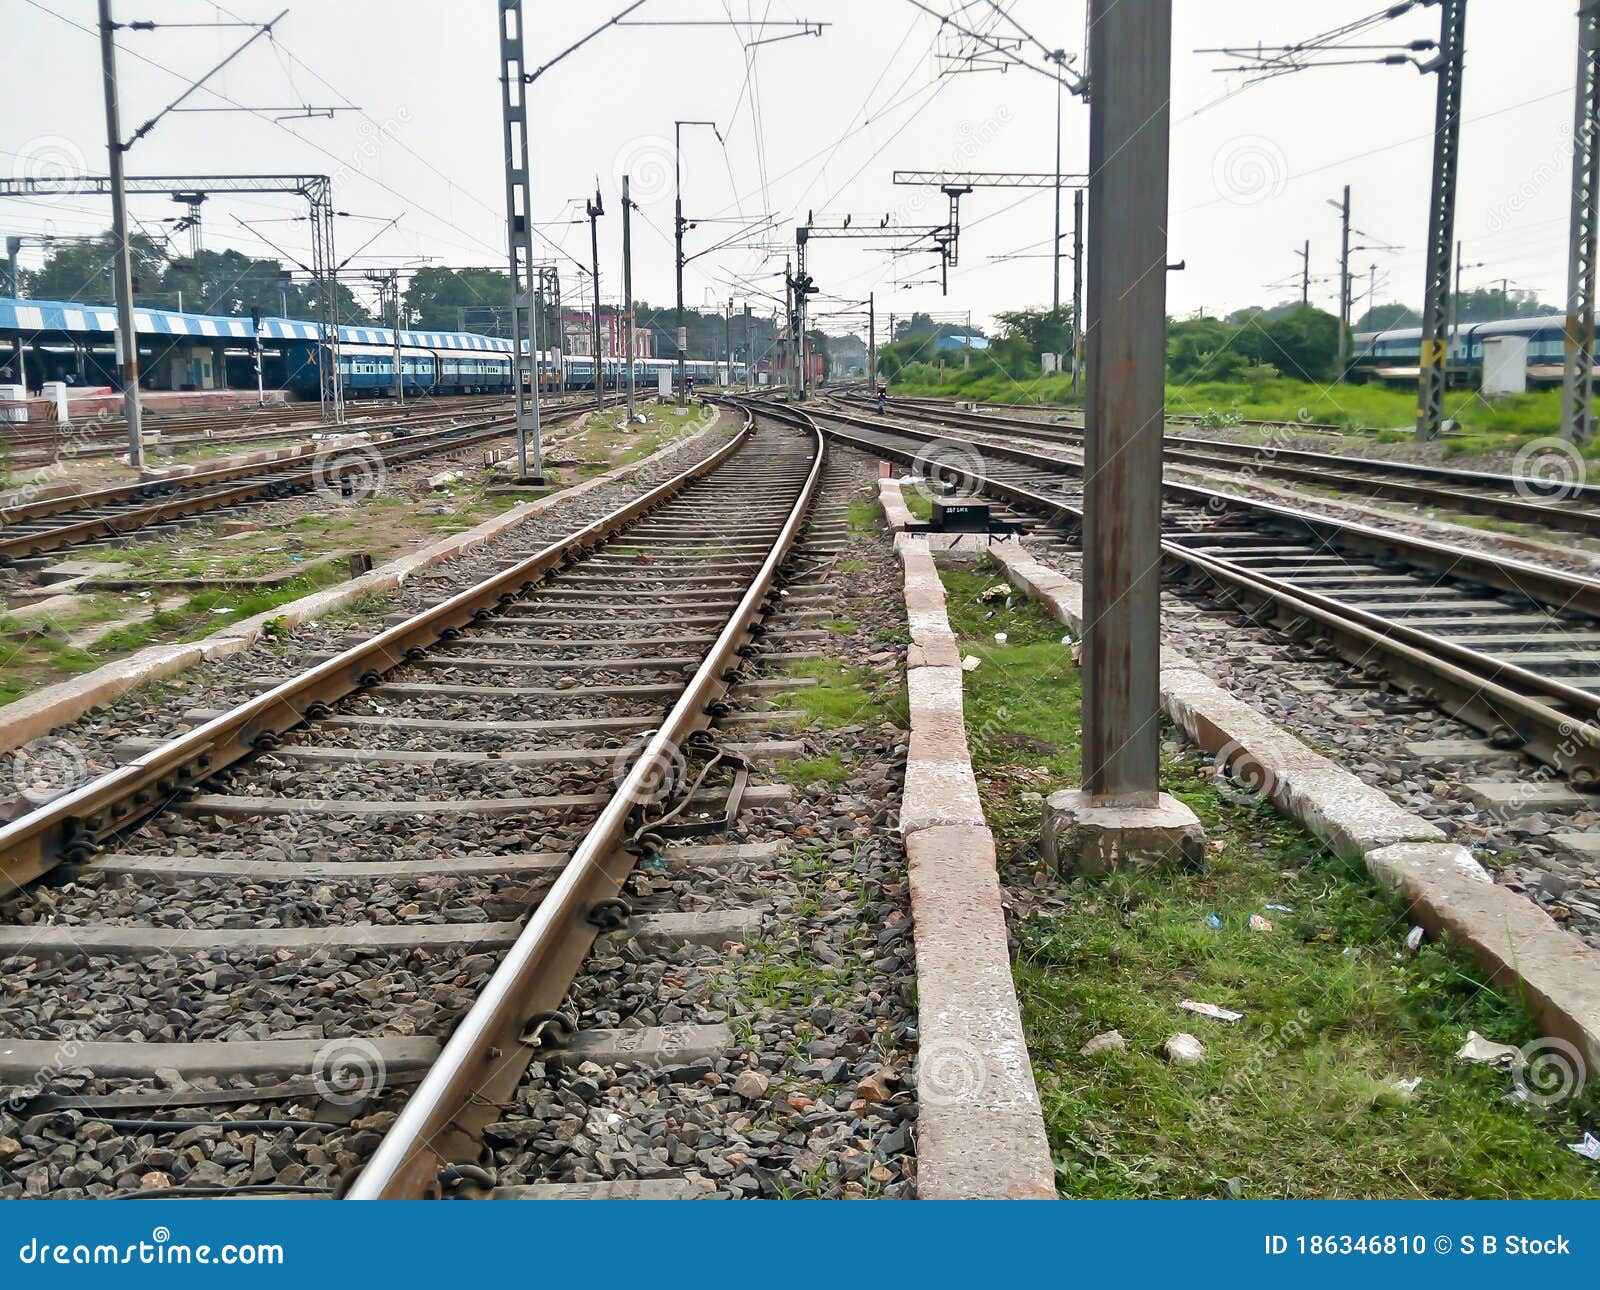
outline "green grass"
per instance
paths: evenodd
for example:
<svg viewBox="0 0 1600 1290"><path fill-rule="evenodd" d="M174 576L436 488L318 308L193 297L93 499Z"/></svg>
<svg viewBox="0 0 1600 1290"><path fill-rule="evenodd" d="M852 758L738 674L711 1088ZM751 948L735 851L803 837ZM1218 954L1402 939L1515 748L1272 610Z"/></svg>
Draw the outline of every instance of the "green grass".
<svg viewBox="0 0 1600 1290"><path fill-rule="evenodd" d="M839 752L833 751L816 757L784 763L779 769L783 778L796 784L807 785L820 781L832 788L840 787L852 774L855 768L846 763Z"/></svg>
<svg viewBox="0 0 1600 1290"><path fill-rule="evenodd" d="M88 672L121 655L157 641L190 641L204 638L226 626L344 580L344 567L337 564L313 566L307 573L266 590L210 589L189 598L181 605L158 611L136 622L118 627L109 627L86 648L74 648L63 639L64 632L91 628L97 619L107 621L128 614L135 606L113 597L97 597L85 611L63 620L48 634L9 618L0 618L0 637L4 637L0 661L0 707L62 676Z"/></svg>
<svg viewBox="0 0 1600 1290"><path fill-rule="evenodd" d="M881 509L875 501L859 500L849 504L845 514L846 523L851 532L859 534L869 534L879 531L884 523Z"/></svg>
<svg viewBox="0 0 1600 1290"><path fill-rule="evenodd" d="M1317 384L1280 378L1261 382L1205 382L1168 384L1165 392L1169 414L1201 417L1207 425L1226 426L1239 418L1334 425L1343 428L1378 432L1380 441L1411 442L1416 415L1415 389L1367 384ZM1464 435L1448 442L1445 452L1464 456L1513 445L1523 439L1557 433L1560 423L1560 392L1546 389L1493 401L1484 400L1474 391L1449 392L1444 401L1444 415L1460 423ZM945 379L894 385L895 393L942 396L990 402L1038 403L1073 407L1082 401L1072 397L1070 377L1054 376L1018 381L992 374L950 372Z"/></svg>
<svg viewBox="0 0 1600 1290"><path fill-rule="evenodd" d="M1600 1170L1565 1149L1595 1118L1588 1096L1543 1113L1508 1103L1509 1076L1453 1058L1470 1029L1519 1046L1538 1034L1526 1008L1492 989L1460 948L1427 941L1413 957L1401 953L1410 919L1357 868L1337 860L1267 805L1217 790L1206 760L1185 754L1164 765L1165 786L1194 809L1208 831L1207 863L1201 872L1126 873L1050 886L1065 905L1037 908L1019 923L1016 980L1062 1194L1089 1197L1206 1197L1237 1177L1249 1197L1493 1197L1600 1196ZM997 580L981 571L946 573L952 623L965 650L984 661L965 677L969 737L987 813L1016 879L1037 863L1038 804L1022 796L1076 783L1081 691L1058 625L1030 601L1007 611L978 597ZM1175 1067L1160 1054L1165 1039L1179 1030L1197 1035L1208 1051L1201 1067ZM1217 1003L1245 1014L1234 1026L1182 1012L1184 998ZM1128 1049L1085 1059L1077 1051L1092 1036L1112 1028L1124 1035ZM1393 1082L1415 1076L1423 1082L1409 1099ZM1251 913L1271 920L1272 931L1250 930Z"/></svg>
<svg viewBox="0 0 1600 1290"><path fill-rule="evenodd" d="M905 692L898 673L880 673L864 667L848 665L834 658L799 660L789 665L788 675L813 679L814 684L784 692L782 706L802 712L801 724L821 723L824 728L833 728L886 718L903 727L909 722Z"/></svg>

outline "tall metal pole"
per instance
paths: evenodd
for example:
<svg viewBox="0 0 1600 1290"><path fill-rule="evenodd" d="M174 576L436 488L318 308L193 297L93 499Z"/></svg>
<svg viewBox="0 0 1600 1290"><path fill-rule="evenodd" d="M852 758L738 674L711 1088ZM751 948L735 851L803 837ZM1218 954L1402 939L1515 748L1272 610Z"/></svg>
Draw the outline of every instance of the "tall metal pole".
<svg viewBox="0 0 1600 1290"><path fill-rule="evenodd" d="M400 310L400 296L397 270L389 270L387 293L389 297L395 374L395 396L397 408L404 406L404 384Z"/></svg>
<svg viewBox="0 0 1600 1290"><path fill-rule="evenodd" d="M125 146L121 136L114 35L115 30L109 0L99 0L98 9L113 220L114 257L113 274L118 320L118 335L125 414L129 435L129 465L140 470L144 462L137 340L134 322L132 259L128 235L124 167Z"/></svg>
<svg viewBox="0 0 1600 1290"><path fill-rule="evenodd" d="M1059 61L1064 56L1058 51L1054 56L1058 61L1055 124L1054 207L1054 239L1052 245L1053 297L1053 311L1059 312L1061 305L1061 256L1062 252L1061 169L1062 139L1062 84Z"/></svg>
<svg viewBox="0 0 1600 1290"><path fill-rule="evenodd" d="M1351 308L1351 278L1349 266L1351 222L1351 190L1349 185L1344 185L1341 209L1341 245L1339 301L1338 369L1335 381L1346 382L1351 354L1350 316Z"/></svg>
<svg viewBox="0 0 1600 1290"><path fill-rule="evenodd" d="M686 331L684 305L684 256L683 252L684 224L681 190L681 122L675 122L675 216L674 220L675 254L676 308L675 312L677 405L681 408L687 405L686 383Z"/></svg>
<svg viewBox="0 0 1600 1290"><path fill-rule="evenodd" d="M592 270L593 282L593 368L597 409L603 411L605 407L603 357L601 339L600 287L597 226L598 218L604 213L601 195L598 187L593 201L585 204L591 228Z"/></svg>
<svg viewBox="0 0 1600 1290"><path fill-rule="evenodd" d="M621 183L623 263L623 318L627 373L626 388L626 412L629 426L633 425L636 413L635 368L636 357L635 318L631 272L631 214L630 181L628 175L623 175Z"/></svg>
<svg viewBox="0 0 1600 1290"><path fill-rule="evenodd" d="M1074 190L1073 275L1073 325L1074 345L1072 387L1074 396L1079 395L1084 361L1083 273L1084 223L1084 192L1081 187ZM893 338L891 326L891 343Z"/></svg>
<svg viewBox="0 0 1600 1290"><path fill-rule="evenodd" d="M733 381L733 362L732 325L734 306L734 299L729 297L726 318L726 341L727 371L725 381L725 388L731 388Z"/></svg>
<svg viewBox="0 0 1600 1290"><path fill-rule="evenodd" d="M873 392L876 392L877 382L877 355L875 313L875 293L869 293L868 377Z"/></svg>
<svg viewBox="0 0 1600 1290"><path fill-rule="evenodd" d="M529 328L529 387L525 392L522 381L523 310L527 305L533 278L530 161L528 146L522 0L499 0L503 127L507 204L508 257L511 294L511 333L519 479L542 478L542 454L538 360ZM529 431L534 449L531 472L528 454Z"/></svg>
<svg viewBox="0 0 1600 1290"><path fill-rule="evenodd" d="M1447 375L1447 322L1460 129L1466 0L1440 0L1441 24L1438 53L1428 66L1438 76L1433 164L1422 333L1416 432L1418 439L1429 440L1438 437Z"/></svg>
<svg viewBox="0 0 1600 1290"><path fill-rule="evenodd" d="M1600 0L1584 0L1579 9L1578 69L1576 87L1565 348L1561 435L1575 444L1587 444L1594 433L1593 393L1594 389L1596 278L1600 249L1600 219L1596 209L1600 186L1600 59Z"/></svg>
<svg viewBox="0 0 1600 1290"><path fill-rule="evenodd" d="M747 392L754 389L754 371L755 363L752 340L752 333L751 304L747 301L744 310L744 344L746 375L745 387Z"/></svg>
<svg viewBox="0 0 1600 1290"><path fill-rule="evenodd" d="M7 250L9 285L13 298L23 299L17 257L21 244L21 239L17 237L7 237ZM18 334L13 341L13 346L17 383L22 386L25 398L27 393L27 384L25 354L25 346L20 328Z"/></svg>
<svg viewBox="0 0 1600 1290"><path fill-rule="evenodd" d="M1448 313L1447 344L1445 355L1445 361L1447 376L1450 360L1450 348L1454 346L1459 326L1459 305L1462 287L1463 259L1463 242L1458 238L1455 243L1455 256L1453 268L1453 289L1450 296Z"/></svg>
<svg viewBox="0 0 1600 1290"><path fill-rule="evenodd" d="M1096 241L1089 254L1088 388L1085 441L1083 790L1094 804L1154 808L1159 800L1160 516L1164 395L1171 23L1171 0L1090 0L1090 234Z"/></svg>
<svg viewBox="0 0 1600 1290"><path fill-rule="evenodd" d="M794 388L798 393L798 367L796 341L797 314L795 307L794 281L791 275L789 263L786 259L785 272L785 318L788 341L786 357L786 364L791 370L791 379Z"/></svg>
<svg viewBox="0 0 1600 1290"><path fill-rule="evenodd" d="M1301 254L1303 262L1302 271L1302 298L1301 303L1303 308L1308 306L1309 302L1309 238L1304 243Z"/></svg>

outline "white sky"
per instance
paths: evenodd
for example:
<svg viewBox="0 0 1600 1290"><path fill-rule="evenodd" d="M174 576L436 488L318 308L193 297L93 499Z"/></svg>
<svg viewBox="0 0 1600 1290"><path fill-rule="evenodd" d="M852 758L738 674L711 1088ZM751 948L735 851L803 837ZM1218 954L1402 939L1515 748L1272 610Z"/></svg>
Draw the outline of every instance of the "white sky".
<svg viewBox="0 0 1600 1290"><path fill-rule="evenodd" d="M1055 88L1031 70L940 77L935 21L902 0L649 0L636 19L801 18L831 22L821 38L792 39L747 53L728 28L612 29L533 85L535 213L554 242L587 265L588 229L573 220L598 177L609 213L601 222L602 287L609 299L620 287L619 177L633 175L635 295L656 305L672 299L672 120L715 119L727 150L704 128L684 131L684 206L691 219L778 218L771 250L709 254L689 265L685 297L695 307L733 296L769 310L772 302L730 282L733 276L778 296L796 218L939 225L946 213L939 193L891 186L895 167L1046 171L1053 165ZM332 172L341 259L401 215L351 266L502 264L504 208L495 6L488 0L115 0L116 18L170 22L269 17L288 4L275 47L262 40L209 84L246 106L358 103L363 112L279 122L240 113L171 115L129 153L129 173ZM1379 8L1379 0L1175 0L1171 257L1188 265L1169 279L1171 313L1181 316L1297 297L1301 242L1311 239L1312 301L1331 308L1336 288L1338 213L1324 203L1351 184L1355 226L1399 251L1354 254L1360 295L1376 262L1379 299L1420 304L1435 79L1404 67L1340 67L1285 77L1243 90L1196 47L1298 40ZM1472 0L1468 19L1458 236L1465 242L1466 287L1504 278L1559 303L1564 293L1576 0ZM921 309L988 320L996 310L1050 304L1049 259L989 257L1047 250L1052 231L1051 194L980 190L963 201L960 261L942 298L933 255L894 261L857 243L814 242L810 268L825 294L855 302L875 289L881 316ZM105 173L105 131L93 0L0 0L7 74L0 86L0 175ZM120 33L123 131L131 131L248 34L238 28ZM306 231L291 200L216 198L205 209L207 247L270 253L261 236L305 257ZM622 7L624 0L527 1L531 68ZM101 199L67 196L53 201L0 200L0 233L86 233L110 223ZM1011 13L1046 44L1082 52L1084 0L1004 0ZM1066 99L1063 170L1085 168L1088 108ZM1437 10L1421 10L1386 29L1406 39L1437 34ZM179 210L161 198L138 198L131 209L150 229ZM689 235L691 253L735 232L740 223L704 223ZM562 260L569 300L579 287L572 260ZM201 92L189 104L220 107L222 99Z"/></svg>

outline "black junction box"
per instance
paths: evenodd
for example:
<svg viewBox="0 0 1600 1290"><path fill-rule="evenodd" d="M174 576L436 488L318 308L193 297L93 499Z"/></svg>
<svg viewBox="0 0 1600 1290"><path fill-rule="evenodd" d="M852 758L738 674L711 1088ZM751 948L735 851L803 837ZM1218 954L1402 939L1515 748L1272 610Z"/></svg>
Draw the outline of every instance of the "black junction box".
<svg viewBox="0 0 1600 1290"><path fill-rule="evenodd" d="M988 504L963 500L953 500L937 497L932 500L931 524L935 531L963 533L988 533L990 528L990 508Z"/></svg>

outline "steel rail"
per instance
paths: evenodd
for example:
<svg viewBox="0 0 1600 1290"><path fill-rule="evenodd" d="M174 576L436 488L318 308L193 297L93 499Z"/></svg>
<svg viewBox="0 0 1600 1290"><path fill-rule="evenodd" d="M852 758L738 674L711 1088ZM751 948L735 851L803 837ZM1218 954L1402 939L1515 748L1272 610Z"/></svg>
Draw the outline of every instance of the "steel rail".
<svg viewBox="0 0 1600 1290"><path fill-rule="evenodd" d="M1371 554L1405 560L1413 565L1488 586L1568 611L1600 618L1600 581L1506 557L1442 543L1365 523L1323 515L1222 490L1167 479L1162 491L1172 499L1219 513L1227 509L1254 515L1294 529L1310 530L1320 541L1336 540ZM999 461L1011 461L1049 474L1081 476L1081 463L1009 446L959 441ZM815 415L871 430L880 430L935 442L944 437L908 425L889 426L874 419L839 412L815 410Z"/></svg>
<svg viewBox="0 0 1600 1290"><path fill-rule="evenodd" d="M1336 424L1279 420L1242 418L1236 423L1242 426L1268 428L1297 429L1309 432L1346 433L1346 428ZM1081 416L1084 410L1079 406L1042 403L974 402L976 407L1023 411L1053 411L1063 415L1070 414ZM929 396L902 395L896 398L896 403L919 405L942 408L960 400L947 400ZM1167 412L1165 419L1169 422L1197 422L1202 419L1200 414L1186 414Z"/></svg>
<svg viewBox="0 0 1600 1290"><path fill-rule="evenodd" d="M731 685L730 669L751 640L783 561L803 528L824 464L825 440L816 426L813 464L783 528L688 685L654 733L472 1006L456 1026L440 1054L347 1194L346 1199L403 1199L437 1195L439 1169L475 1141L466 1122L498 1114L498 1100L509 1096L534 1051L519 1038L531 1016L558 1007L600 929L589 919L599 903L616 898L637 858L622 846L631 813L650 799L661 769L690 733L710 727L712 705Z"/></svg>
<svg viewBox="0 0 1600 1290"><path fill-rule="evenodd" d="M383 675L490 614L490 606L512 602L550 573L645 514L730 457L752 432L748 420L738 435L674 477L515 564L383 631L189 731L166 741L124 765L54 797L0 828L0 891L26 883L63 861L85 861L105 839L158 812L173 798L247 756L277 746L283 732L322 715L339 699L380 682Z"/></svg>
<svg viewBox="0 0 1600 1290"><path fill-rule="evenodd" d="M0 506L0 537L8 528L65 511L143 498L151 498L270 473L290 471L316 457L315 452L268 461L219 466L168 478L145 480L34 500L11 506ZM506 415L490 415L417 435L396 436L367 444L330 444L330 447L353 448L369 447L380 451L387 446L433 446L450 439L458 439L505 422Z"/></svg>
<svg viewBox="0 0 1600 1290"><path fill-rule="evenodd" d="M1166 461L1220 471L1245 466L1258 474L1329 487L1348 486L1375 496L1472 513L1492 515L1530 524L1600 535L1600 510L1564 507L1563 503L1579 499L1600 505L1600 485L1577 483L1555 485L1561 495L1545 502L1524 497L1523 492L1536 490L1539 482L1514 475L1260 445L1205 440L1169 435L1164 438ZM1038 437L1081 441L1083 429L913 405L906 415L958 428L1015 430ZM1485 492L1466 492L1461 489L1481 489Z"/></svg>
<svg viewBox="0 0 1600 1290"><path fill-rule="evenodd" d="M255 410L244 416L191 415L145 419L161 433L163 446L180 448L198 445L244 444L326 432L326 423L306 419L304 411L289 415L274 415L270 409ZM126 429L99 420L56 424L52 430L24 429L20 433L0 435L14 466L21 461L78 462L116 455L126 451ZM403 428L431 418L490 416L498 398L474 396L442 396L447 399L462 398L459 405L443 406L438 398L407 405L404 410L387 410L375 406L357 411L344 422L342 433L374 432L390 428Z"/></svg>
<svg viewBox="0 0 1600 1290"><path fill-rule="evenodd" d="M1345 659L1386 680L1372 663L1374 653L1409 684L1410 692L1480 729L1498 746L1518 749L1566 774L1576 789L1600 790L1600 696L1410 626L1191 549L1182 543L1162 539L1163 558L1219 583L1253 594L1291 616L1284 628L1292 635L1310 635L1303 625L1312 621ZM964 485L1028 508L1081 521L1082 511L1059 498L955 464L940 462L940 470L959 476ZM915 464L918 456L847 433L827 429L828 434L860 450ZM1040 459L1060 474L1063 463Z"/></svg>
<svg viewBox="0 0 1600 1290"><path fill-rule="evenodd" d="M30 514L7 525L0 511L0 562L33 557L82 543L121 537L166 520L199 514L257 498L270 498L311 488L325 475L330 484L363 470L364 458L344 458L370 448L385 466L404 463L445 451L457 451L504 437L511 427L508 417L496 417L421 435L397 437L373 443L333 446L325 460L319 452L150 483L126 485L90 493L69 495L28 504ZM72 512L103 502L127 501L135 497L151 497L149 504L71 522ZM19 524L48 519L54 513L69 521L44 529L15 532ZM587 409L572 407L551 414L552 422L572 420ZM182 485L174 496L167 492L171 484ZM205 491L207 482L217 485L214 491ZM227 483L243 475L242 483Z"/></svg>

